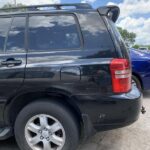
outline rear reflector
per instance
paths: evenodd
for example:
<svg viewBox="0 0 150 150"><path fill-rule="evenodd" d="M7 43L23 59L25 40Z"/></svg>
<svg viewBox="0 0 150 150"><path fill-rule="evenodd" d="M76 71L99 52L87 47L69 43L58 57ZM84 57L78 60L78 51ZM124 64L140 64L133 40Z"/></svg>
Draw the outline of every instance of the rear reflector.
<svg viewBox="0 0 150 150"><path fill-rule="evenodd" d="M112 78L112 82L113 92L116 93L126 93L130 91L131 89L131 66L129 60L125 59L113 59L111 62L110 67Z"/></svg>

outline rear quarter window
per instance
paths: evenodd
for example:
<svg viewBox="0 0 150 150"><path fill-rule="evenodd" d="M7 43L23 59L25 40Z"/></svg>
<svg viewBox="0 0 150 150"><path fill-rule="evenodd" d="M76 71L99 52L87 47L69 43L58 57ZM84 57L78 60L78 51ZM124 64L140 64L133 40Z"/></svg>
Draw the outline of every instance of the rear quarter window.
<svg viewBox="0 0 150 150"><path fill-rule="evenodd" d="M104 58L109 58L116 57L116 52L113 41L112 40L107 28L103 20L99 14L99 13L95 11L91 11L91 12L82 13L78 13L78 17L82 31L84 39L84 48L90 52L88 53L93 53L95 54L91 57ZM97 55L96 53L97 51Z"/></svg>

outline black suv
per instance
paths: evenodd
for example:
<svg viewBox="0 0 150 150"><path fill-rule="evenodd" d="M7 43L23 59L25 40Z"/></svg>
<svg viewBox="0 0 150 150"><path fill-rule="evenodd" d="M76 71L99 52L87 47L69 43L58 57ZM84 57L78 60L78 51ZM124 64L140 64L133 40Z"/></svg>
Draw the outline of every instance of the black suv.
<svg viewBox="0 0 150 150"><path fill-rule="evenodd" d="M101 7L97 9L93 9L89 4L59 4L57 5L42 5L16 8L6 9L1 9L0 18L0 111L0 140L5 139L13 135L15 135L18 144L21 150L75 150L81 138L84 139L96 131L108 130L129 125L138 119L141 106L141 95L137 88L131 86L131 68L130 61L127 50L122 39L115 26L115 23L119 15L119 7L113 6Z"/></svg>

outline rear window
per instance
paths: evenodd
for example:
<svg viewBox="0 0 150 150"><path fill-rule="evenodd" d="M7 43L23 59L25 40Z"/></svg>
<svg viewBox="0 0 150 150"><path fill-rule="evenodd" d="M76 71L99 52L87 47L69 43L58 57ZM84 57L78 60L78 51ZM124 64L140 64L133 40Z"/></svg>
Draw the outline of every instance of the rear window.
<svg viewBox="0 0 150 150"><path fill-rule="evenodd" d="M31 52L34 51L47 51L72 49L76 49L80 48L81 44L80 40L78 27L75 19L74 16L70 15L40 15L36 16L30 16L29 19L29 49Z"/></svg>
<svg viewBox="0 0 150 150"><path fill-rule="evenodd" d="M117 41L117 43L115 44L119 45L121 52L121 54L124 56L122 57L128 58L129 57L128 50L121 35L117 28L117 27L113 21L109 19L107 19L108 23L109 23L113 33Z"/></svg>
<svg viewBox="0 0 150 150"><path fill-rule="evenodd" d="M112 29L115 35L119 42L125 45L124 41L121 35L114 22L109 19L108 19L110 24L111 24Z"/></svg>

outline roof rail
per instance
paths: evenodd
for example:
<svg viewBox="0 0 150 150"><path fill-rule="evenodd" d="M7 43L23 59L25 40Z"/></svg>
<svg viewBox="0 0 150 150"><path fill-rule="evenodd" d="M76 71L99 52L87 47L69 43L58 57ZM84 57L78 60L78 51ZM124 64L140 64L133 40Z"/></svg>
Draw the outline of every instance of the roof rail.
<svg viewBox="0 0 150 150"><path fill-rule="evenodd" d="M18 11L22 10L27 11L37 11L41 9L39 8L53 8L57 10L60 10L64 8L62 7L69 7L67 8L71 7L75 7L77 9L92 9L92 6L90 4L86 3L77 3L73 4L52 4L38 5L24 6L17 7L5 8L0 9L1 13L3 11L10 11L8 12L13 11Z"/></svg>
<svg viewBox="0 0 150 150"><path fill-rule="evenodd" d="M114 5L110 5L110 6L99 7L98 10L100 14L106 16L112 20L114 22L116 22L120 14L120 8L119 7Z"/></svg>

